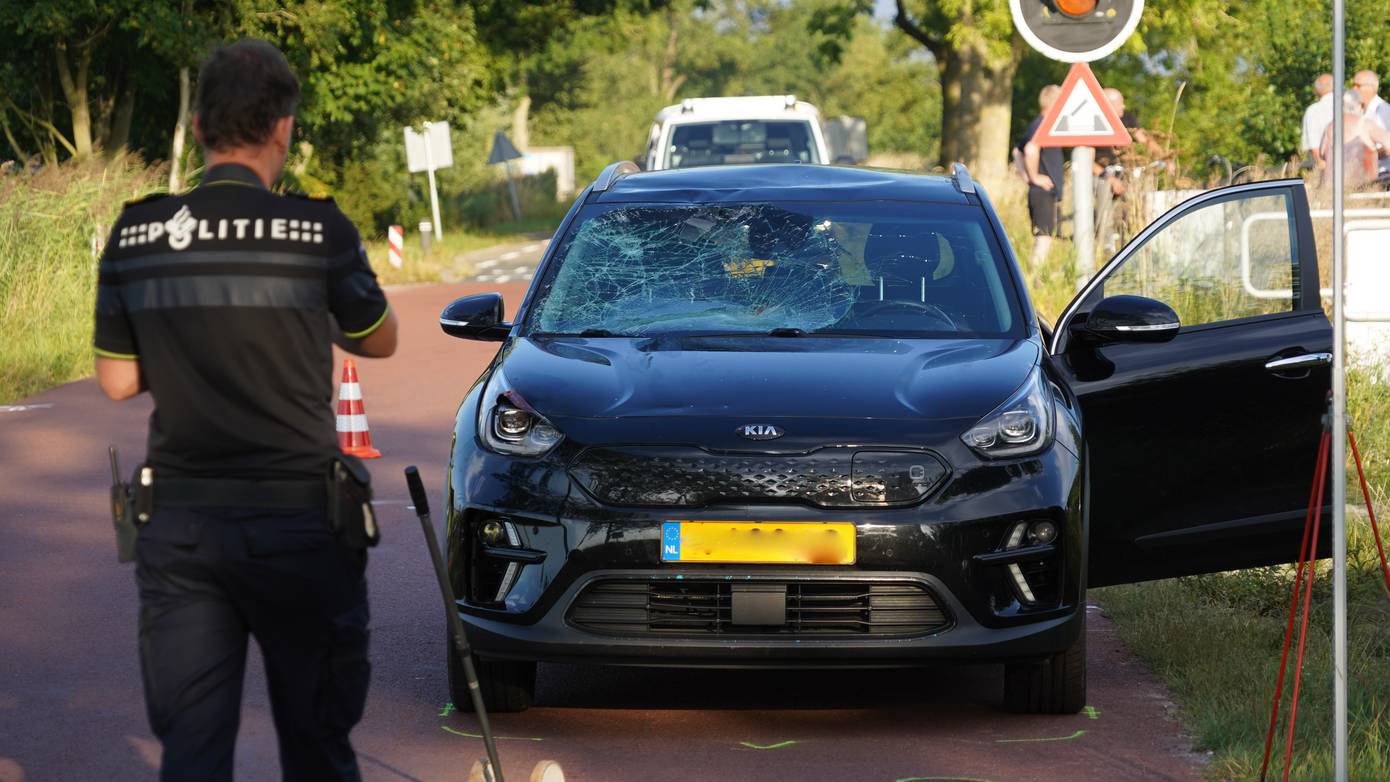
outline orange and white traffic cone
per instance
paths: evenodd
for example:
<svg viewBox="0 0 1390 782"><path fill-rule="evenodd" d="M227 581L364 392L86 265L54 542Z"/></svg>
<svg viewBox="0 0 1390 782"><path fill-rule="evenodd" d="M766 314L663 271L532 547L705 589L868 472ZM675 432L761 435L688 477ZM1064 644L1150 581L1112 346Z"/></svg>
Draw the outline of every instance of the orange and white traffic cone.
<svg viewBox="0 0 1390 782"><path fill-rule="evenodd" d="M340 448L344 453L361 458L379 458L382 454L373 447L364 408L361 389L354 360L349 358L344 361L338 397L336 424Z"/></svg>

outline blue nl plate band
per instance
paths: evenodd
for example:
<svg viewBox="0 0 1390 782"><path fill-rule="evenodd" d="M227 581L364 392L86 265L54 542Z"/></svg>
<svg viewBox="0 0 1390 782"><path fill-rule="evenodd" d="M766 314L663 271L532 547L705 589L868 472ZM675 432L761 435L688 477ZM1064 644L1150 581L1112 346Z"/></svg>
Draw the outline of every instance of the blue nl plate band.
<svg viewBox="0 0 1390 782"><path fill-rule="evenodd" d="M681 557L681 522L663 522L662 529L662 541L661 558L663 562L680 561Z"/></svg>

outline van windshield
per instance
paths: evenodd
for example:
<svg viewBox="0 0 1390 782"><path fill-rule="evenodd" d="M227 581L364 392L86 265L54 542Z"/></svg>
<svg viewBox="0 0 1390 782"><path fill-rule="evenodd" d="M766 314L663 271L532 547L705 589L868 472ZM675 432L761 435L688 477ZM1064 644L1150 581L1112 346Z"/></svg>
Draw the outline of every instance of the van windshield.
<svg viewBox="0 0 1390 782"><path fill-rule="evenodd" d="M1008 263L979 207L930 203L788 202L676 206L661 204L617 204L589 208L576 220L541 280L527 330L533 335L649 336L691 334L793 333L938 338L1023 336L1022 308Z"/></svg>
<svg viewBox="0 0 1390 782"><path fill-rule="evenodd" d="M715 122L681 124L674 127L666 151L665 168L685 168L727 164L800 162L805 163L822 163L817 153L810 123L805 121L728 120Z"/></svg>

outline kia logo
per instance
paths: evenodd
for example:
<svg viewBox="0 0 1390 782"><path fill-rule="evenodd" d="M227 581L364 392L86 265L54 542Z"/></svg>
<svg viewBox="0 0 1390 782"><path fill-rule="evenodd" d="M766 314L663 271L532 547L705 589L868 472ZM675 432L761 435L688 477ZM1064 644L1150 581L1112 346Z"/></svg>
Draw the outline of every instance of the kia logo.
<svg viewBox="0 0 1390 782"><path fill-rule="evenodd" d="M756 424L739 426L736 431L740 436L754 440L769 440L781 437L785 433L779 428L772 425Z"/></svg>

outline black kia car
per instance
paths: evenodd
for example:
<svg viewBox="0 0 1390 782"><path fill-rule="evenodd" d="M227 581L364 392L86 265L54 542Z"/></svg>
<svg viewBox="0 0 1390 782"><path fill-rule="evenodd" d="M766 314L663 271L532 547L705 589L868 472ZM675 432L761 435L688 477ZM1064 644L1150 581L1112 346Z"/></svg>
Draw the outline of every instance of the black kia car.
<svg viewBox="0 0 1390 782"><path fill-rule="evenodd" d="M449 471L447 537L450 572L492 709L516 711L531 704L538 661L713 667L887 667L957 661L1005 662L1005 705L1026 712L1069 713L1085 705L1086 588L1294 560L1330 379L1332 331L1320 305L1316 254L1302 182L1272 181L1208 191L1167 212L1104 266L1050 328L1035 314L1019 264L990 200L962 167L944 177L825 166L739 166L639 173L629 164L614 164L580 195L556 233L528 293L508 320L499 294L459 298L440 315L447 334L502 344L458 409ZM453 703L469 704L458 659L450 658Z"/></svg>

